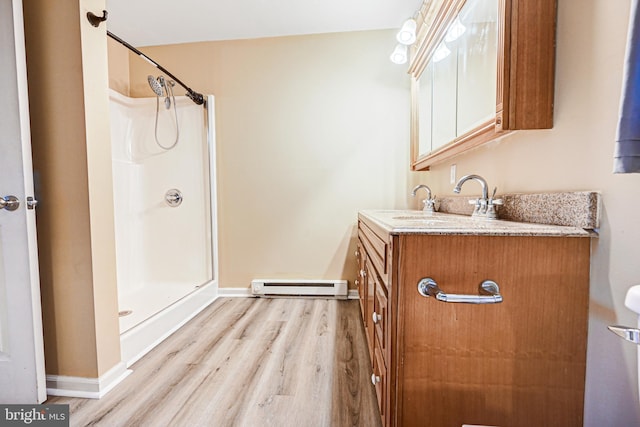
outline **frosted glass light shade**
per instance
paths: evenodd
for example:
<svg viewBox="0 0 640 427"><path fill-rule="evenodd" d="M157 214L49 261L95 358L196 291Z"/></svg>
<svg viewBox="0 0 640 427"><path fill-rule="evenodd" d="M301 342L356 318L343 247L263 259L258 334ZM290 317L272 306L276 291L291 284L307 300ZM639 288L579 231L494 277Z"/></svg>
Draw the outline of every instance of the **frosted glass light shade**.
<svg viewBox="0 0 640 427"><path fill-rule="evenodd" d="M403 64L407 62L408 58L408 49L406 45L401 44L397 44L392 53L390 56L390 59L393 63L398 64Z"/></svg>
<svg viewBox="0 0 640 427"><path fill-rule="evenodd" d="M434 63L438 62L442 60L448 56L451 52L448 48L444 42L442 42L438 47L434 53L432 59Z"/></svg>
<svg viewBox="0 0 640 427"><path fill-rule="evenodd" d="M456 40L464 34L466 30L466 28L460 21L459 17L456 17L454 21L448 31L446 35L444 40L448 43L450 43Z"/></svg>
<svg viewBox="0 0 640 427"><path fill-rule="evenodd" d="M417 25L415 19L407 19L403 24L396 37L398 42L404 45L410 45L416 42L416 31Z"/></svg>

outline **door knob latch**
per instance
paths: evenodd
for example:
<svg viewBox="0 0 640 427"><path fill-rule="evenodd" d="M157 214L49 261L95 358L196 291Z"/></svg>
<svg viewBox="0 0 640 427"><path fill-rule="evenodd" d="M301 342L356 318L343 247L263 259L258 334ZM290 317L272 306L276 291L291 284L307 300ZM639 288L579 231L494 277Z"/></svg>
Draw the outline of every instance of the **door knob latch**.
<svg viewBox="0 0 640 427"><path fill-rule="evenodd" d="M38 201L32 197L30 196L26 198L26 201L27 209L32 210L36 208L38 204Z"/></svg>

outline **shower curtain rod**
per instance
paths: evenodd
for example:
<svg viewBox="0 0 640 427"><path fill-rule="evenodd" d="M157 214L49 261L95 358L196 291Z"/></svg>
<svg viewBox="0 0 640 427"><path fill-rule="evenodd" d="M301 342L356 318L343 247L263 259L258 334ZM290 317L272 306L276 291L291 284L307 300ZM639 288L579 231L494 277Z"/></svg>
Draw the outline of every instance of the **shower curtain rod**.
<svg viewBox="0 0 640 427"><path fill-rule="evenodd" d="M152 65L160 70L167 75L177 83L181 85L187 92L186 96L198 105L204 104L204 99L203 95L194 91L186 85L171 73L163 67L146 55L128 43L109 31L107 31L107 35L138 55L143 59Z"/></svg>

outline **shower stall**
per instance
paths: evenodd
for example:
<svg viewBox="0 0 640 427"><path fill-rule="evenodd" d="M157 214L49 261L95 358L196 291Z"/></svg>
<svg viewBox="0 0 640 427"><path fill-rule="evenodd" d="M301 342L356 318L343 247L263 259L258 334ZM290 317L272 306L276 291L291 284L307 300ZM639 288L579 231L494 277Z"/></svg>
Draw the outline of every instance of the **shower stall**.
<svg viewBox="0 0 640 427"><path fill-rule="evenodd" d="M173 96L171 82L161 77L155 78L148 80L157 96L150 98L129 98L114 91L110 91L110 103L118 294L122 360L130 365L217 298L217 275L214 104L213 96L208 96L203 105L197 105L185 96Z"/></svg>

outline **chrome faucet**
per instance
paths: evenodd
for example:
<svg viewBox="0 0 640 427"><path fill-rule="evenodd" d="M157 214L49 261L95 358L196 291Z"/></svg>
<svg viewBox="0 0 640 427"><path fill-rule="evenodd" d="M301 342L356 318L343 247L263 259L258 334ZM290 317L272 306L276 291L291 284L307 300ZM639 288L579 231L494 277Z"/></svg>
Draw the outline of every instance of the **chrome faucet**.
<svg viewBox="0 0 640 427"><path fill-rule="evenodd" d="M482 176L471 174L462 177L455 186L453 190L456 194L460 193L462 185L469 180L475 180L479 182L482 188L482 197L471 201L475 206L472 217L483 217L487 219L497 219L496 205L502 205L503 203L502 199L494 199L497 188L494 188L491 198L488 194L488 186L486 181Z"/></svg>
<svg viewBox="0 0 640 427"><path fill-rule="evenodd" d="M415 187L411 192L411 196L414 197L416 196L418 190L422 188L427 191L427 199L422 200L423 206L423 211L430 213L435 212L435 204L436 198L435 194L432 198L432 193L430 188L427 185L421 184Z"/></svg>

